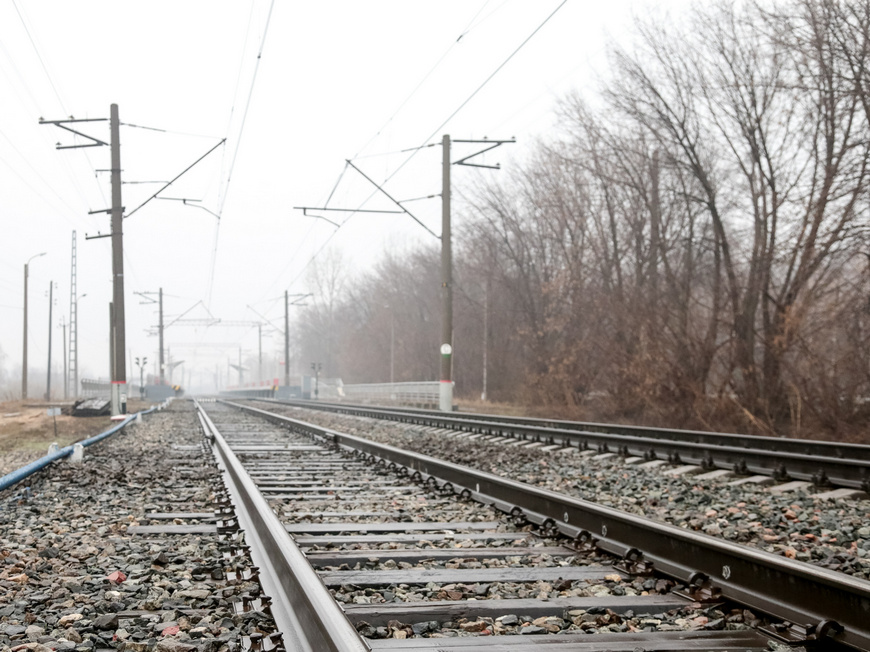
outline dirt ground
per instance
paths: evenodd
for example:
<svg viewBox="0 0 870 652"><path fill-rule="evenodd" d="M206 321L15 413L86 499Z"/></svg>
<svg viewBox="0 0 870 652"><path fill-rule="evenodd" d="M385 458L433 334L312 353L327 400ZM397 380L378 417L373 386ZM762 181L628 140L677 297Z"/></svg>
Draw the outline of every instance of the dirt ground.
<svg viewBox="0 0 870 652"><path fill-rule="evenodd" d="M0 477L46 454L50 445L55 442L63 447L101 433L109 429L113 423L109 416L101 417L75 417L63 415L56 417L57 434L55 436L55 418L46 415L47 408L56 406L67 409L72 403L50 403L29 400L0 402ZM128 405L128 412L132 413L150 407L150 404L139 401L130 401Z"/></svg>

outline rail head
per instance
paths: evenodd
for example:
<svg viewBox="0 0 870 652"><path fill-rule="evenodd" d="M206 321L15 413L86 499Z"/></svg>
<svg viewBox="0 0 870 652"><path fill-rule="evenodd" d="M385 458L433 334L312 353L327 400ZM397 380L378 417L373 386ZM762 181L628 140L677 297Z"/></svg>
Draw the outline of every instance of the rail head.
<svg viewBox="0 0 870 652"><path fill-rule="evenodd" d="M368 652L371 648L353 627L301 551L289 535L272 509L212 421L199 404L195 402L203 431L212 442L218 461L224 472L225 483L234 503L239 521L245 533L245 542L250 546L252 559L261 570L260 579L264 592L272 598L271 610L287 649L309 652Z"/></svg>
<svg viewBox="0 0 870 652"><path fill-rule="evenodd" d="M660 571L689 585L701 581L721 591L722 596L786 621L819 628L833 620L841 628L825 626L835 641L862 650L870 650L870 582L745 546L521 483L499 476L346 434L249 406L227 402L231 406L256 414L292 429L330 441L342 447L405 469L411 475L422 480L433 479L436 484L507 511L516 510L531 522L556 528L565 535L620 556L635 556L639 552Z"/></svg>

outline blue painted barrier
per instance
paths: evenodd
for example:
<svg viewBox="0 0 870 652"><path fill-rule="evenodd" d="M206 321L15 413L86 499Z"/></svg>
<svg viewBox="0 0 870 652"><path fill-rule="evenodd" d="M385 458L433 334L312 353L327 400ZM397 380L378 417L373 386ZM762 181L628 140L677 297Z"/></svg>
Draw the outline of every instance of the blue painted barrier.
<svg viewBox="0 0 870 652"><path fill-rule="evenodd" d="M4 490L57 460L72 454L75 444L72 444L32 462L0 478L0 490ZM114 434L124 428L138 415L146 415L154 411L156 407L129 416L122 422L108 430L93 437L76 443L86 447L98 442Z"/></svg>

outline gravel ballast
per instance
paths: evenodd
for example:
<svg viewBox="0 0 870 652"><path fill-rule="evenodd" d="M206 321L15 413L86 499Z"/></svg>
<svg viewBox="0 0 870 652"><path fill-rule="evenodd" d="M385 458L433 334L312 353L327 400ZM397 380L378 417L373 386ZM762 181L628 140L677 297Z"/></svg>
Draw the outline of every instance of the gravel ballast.
<svg viewBox="0 0 870 652"><path fill-rule="evenodd" d="M625 463L619 455L599 460L576 449L569 452L546 451L503 443L491 444L479 439L449 438L426 427L270 404L261 407L295 418L507 477L519 481L733 541L865 579L870 579L870 499L819 499L804 490L775 495L763 486L749 484L730 486L724 481L699 481L690 476L673 477L664 473L668 466L648 470Z"/></svg>
<svg viewBox="0 0 870 652"><path fill-rule="evenodd" d="M198 513L214 501L218 475L201 445L201 435L190 402L175 402L167 410L144 417L143 421L87 449L82 465L59 461L0 494L0 650L76 650L80 652L111 648L133 652L229 652L242 649L243 637L274 632L271 616L255 610L239 613L233 604L259 595L258 583L227 580L227 567L248 567L249 560L232 554L240 541L214 534L131 534L127 530L142 523L157 523L145 516L153 512ZM178 518L176 524L198 522Z"/></svg>
<svg viewBox="0 0 870 652"><path fill-rule="evenodd" d="M279 458L250 448L254 432L260 447L299 446L304 438L258 417L229 410L223 405L205 406L219 431L225 427L230 445L236 440L250 452L239 452L240 458L276 494L269 499L272 509L296 532L307 533L304 548L335 599L341 603L361 634L371 639L428 637L433 638L575 634L748 630L762 621L754 612L732 605L703 605L670 596L676 582L656 576L629 576L613 566L618 559L603 553L579 553L559 546L559 541L529 535L534 526L515 522L493 507L433 492L430 486L409 485L384 466L368 465L361 468L354 457L346 456L348 467L337 464L339 454L282 452ZM487 616L467 614L456 618L403 622L381 614L402 612L411 604L426 604L437 613L446 613L465 600L472 611L485 605ZM410 541L365 540L365 535L341 539L377 530L371 524L396 522L426 525L428 531ZM469 572L470 581L436 581L433 576L452 570ZM320 526L335 523L334 535L313 536L306 525ZM354 619L355 608L368 608L379 620ZM475 539L457 527L459 523L487 524L474 530ZM321 498L310 491L310 484L336 488ZM507 580L517 570L533 570L528 580ZM586 599L583 607L562 608L559 601ZM328 562L318 565L317 555L330 559L353 558L351 563ZM305 472L307 455L318 470L328 463L331 469ZM617 607L621 599L634 600L635 608ZM521 605L535 604L535 614L527 613ZM393 579L380 580L373 575L380 571ZM365 487L361 493L352 487L358 482ZM444 523L444 529L431 529L431 525ZM426 579L412 581L407 573ZM303 485L294 490L281 485Z"/></svg>

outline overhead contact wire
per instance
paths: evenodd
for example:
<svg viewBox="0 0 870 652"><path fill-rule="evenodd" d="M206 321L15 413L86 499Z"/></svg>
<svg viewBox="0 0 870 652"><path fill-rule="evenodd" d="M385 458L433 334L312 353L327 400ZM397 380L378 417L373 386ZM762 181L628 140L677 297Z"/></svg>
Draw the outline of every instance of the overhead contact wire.
<svg viewBox="0 0 870 652"><path fill-rule="evenodd" d="M249 109L266 40L276 0L271 0L264 29L260 44L252 77L251 84L245 106L233 156L231 160L223 193L216 213L221 217L229 190L233 172L240 146ZM215 226L215 235L209 284L207 292L207 303L210 304L213 287L214 271L216 264L216 257L219 241L220 219Z"/></svg>

